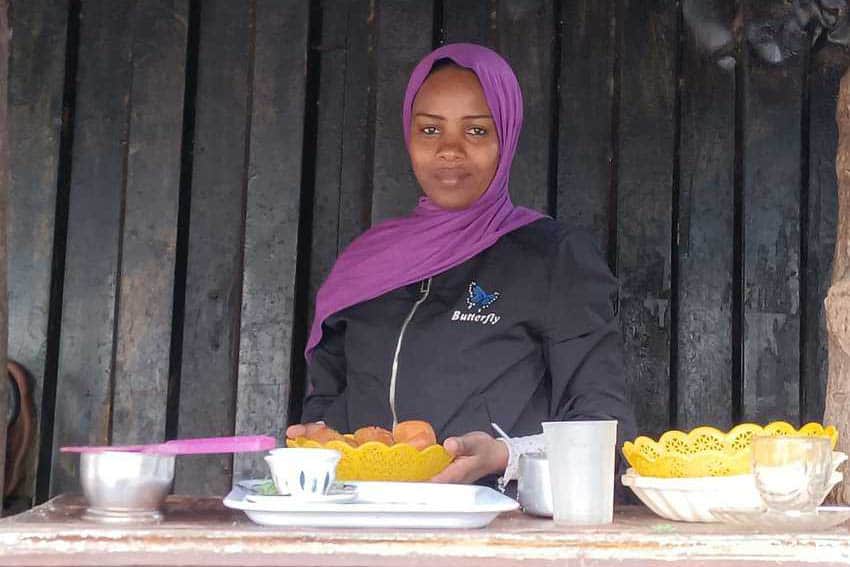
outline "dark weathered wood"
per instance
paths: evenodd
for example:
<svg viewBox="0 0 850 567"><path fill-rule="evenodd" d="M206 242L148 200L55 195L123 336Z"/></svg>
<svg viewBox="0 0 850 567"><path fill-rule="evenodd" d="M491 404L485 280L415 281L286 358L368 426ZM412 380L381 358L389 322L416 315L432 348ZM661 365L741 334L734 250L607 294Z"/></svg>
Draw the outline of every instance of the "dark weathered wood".
<svg viewBox="0 0 850 567"><path fill-rule="evenodd" d="M119 443L157 442L165 439L165 430L169 369L180 174L180 157L188 16L188 0L155 0L138 4L133 21L133 65L125 205L121 259L121 274L116 343L112 442Z"/></svg>
<svg viewBox="0 0 850 567"><path fill-rule="evenodd" d="M371 151L369 96L370 43L372 33L370 0L325 0L322 5L322 32L319 67L320 71L315 183L313 200L312 237L310 256L309 310L311 322L316 293L329 272L339 252L370 225L371 199Z"/></svg>
<svg viewBox="0 0 850 567"><path fill-rule="evenodd" d="M705 424L726 428L732 426L732 313L734 229L735 99L735 67L718 64L718 55L699 33L699 27L707 24L701 17L702 11L710 7L719 19L712 21L728 32L730 38L736 10L734 0L685 0L683 7L685 24L681 72L680 186L678 202L678 282L676 299L678 303L677 412L676 427L689 428Z"/></svg>
<svg viewBox="0 0 850 567"><path fill-rule="evenodd" d="M276 0L257 0L248 191L247 191L238 387L235 432L239 434L270 434L282 439L287 422L291 369L294 357L301 355L292 351L296 267L302 180L301 176L309 20L309 4L305 2L280 3ZM263 478L269 469L259 454L241 454L234 458L234 478Z"/></svg>
<svg viewBox="0 0 850 567"><path fill-rule="evenodd" d="M836 238L838 201L835 162L838 136L836 120L837 100L841 78L848 66L848 53L840 46L828 46L812 55L808 77L809 86L808 159L809 168L807 206L807 229L802 241L805 251L805 294L802 298L803 331L802 372L801 422L820 421L823 417L828 368L826 322L823 304L829 285Z"/></svg>
<svg viewBox="0 0 850 567"><path fill-rule="evenodd" d="M780 65L770 64L757 55L750 44L744 47L743 200L743 384L742 419L760 422L781 419L796 422L799 418L800 378L800 276L800 262L801 117L805 51L808 39L803 36L800 40L801 50L791 54ZM744 25L784 20L792 16L793 6L781 0L750 0L743 3Z"/></svg>
<svg viewBox="0 0 850 567"><path fill-rule="evenodd" d="M558 130L553 121L553 50L555 30L553 0L499 0L496 18L497 24L496 48L512 66L522 88L524 103L524 122L510 176L510 192L513 204L530 207L549 214L549 160L552 135Z"/></svg>
<svg viewBox="0 0 850 567"><path fill-rule="evenodd" d="M119 268L123 200L125 188L128 128L128 104L131 82L131 27L135 3L129 0L117 1L100 0L82 3L80 44L67 243L56 405L51 485L51 494L77 489L77 457L58 454L59 446L75 444L104 444L109 442L112 411L112 393L115 317Z"/></svg>
<svg viewBox="0 0 850 567"><path fill-rule="evenodd" d="M10 39L9 8L7 0L0 0L0 227L7 227L6 223L9 200L10 176L8 109L8 71ZM6 248L7 238L5 230L0 230L0 372L0 409L0 439L0 465L6 461L6 440L7 390L9 386L6 375L8 305L7 300L7 252ZM0 466L0 513L2 513L3 505L4 467Z"/></svg>
<svg viewBox="0 0 850 567"><path fill-rule="evenodd" d="M249 177L246 165L249 130L251 71L253 53L254 23L251 3L218 0L202 2L200 13L200 47L198 67L188 260L185 291L184 331L178 424L178 435L183 438L228 435L234 433L241 300L244 217L244 197ZM190 494L225 494L231 485L232 455L217 455L178 459L174 492Z"/></svg>
<svg viewBox="0 0 850 567"><path fill-rule="evenodd" d="M376 57L374 159L372 206L371 216L373 224L382 220L406 214L413 209L421 192L413 174L404 142L402 123L402 104L405 90L410 73L421 58L432 49L433 0L381 0L376 2L377 32Z"/></svg>
<svg viewBox="0 0 850 567"><path fill-rule="evenodd" d="M559 89L559 119L556 210L557 218L568 225L581 226L592 231L601 249L612 257L613 250L609 251L609 225L612 213L610 203L612 185L613 161L612 114L615 47L614 32L615 1L609 0L564 0L560 2L561 16L560 22L561 46Z"/></svg>
<svg viewBox="0 0 850 567"><path fill-rule="evenodd" d="M631 399L635 401L638 427L643 434L656 435L668 428L670 375L671 230L673 173L675 138L675 62L678 39L678 4L672 0L655 0L647 3L623 0L619 13L624 23L619 41L621 85L619 127L617 271L621 282L620 315L624 333L627 380Z"/></svg>
<svg viewBox="0 0 850 567"><path fill-rule="evenodd" d="M443 0L443 18L442 27L446 43L468 42L475 43L492 47L495 40L496 23L493 18L498 0Z"/></svg>
<svg viewBox="0 0 850 567"><path fill-rule="evenodd" d="M29 454L28 472L18 491L21 495L30 495L40 447L41 411L44 388L53 259L63 96L68 9L67 0L34 0L30 2L16 2L11 13L12 26L15 31L11 45L9 87L9 128L15 142L10 148L10 165L13 172L9 201L7 232L8 242L9 358L17 361L31 374L36 430Z"/></svg>
<svg viewBox="0 0 850 567"><path fill-rule="evenodd" d="M345 108L348 91L345 79L349 56L348 39L353 2L340 2L333 0L325 0L321 3L322 25L319 53L320 78L317 117L317 130L315 168L315 180L312 207L308 306L309 322L313 320L316 293L328 274L338 254L338 239L340 219L342 212L340 201L342 184L341 167L343 146Z"/></svg>
<svg viewBox="0 0 850 567"><path fill-rule="evenodd" d="M346 52L345 92L342 145L340 154L341 166L340 174L339 221L337 247L340 252L355 238L370 226L372 215L372 168L375 120L370 81L365 81L363 77L372 77L376 71L374 51L377 31L374 18L374 2L370 0L353 0L349 13Z"/></svg>

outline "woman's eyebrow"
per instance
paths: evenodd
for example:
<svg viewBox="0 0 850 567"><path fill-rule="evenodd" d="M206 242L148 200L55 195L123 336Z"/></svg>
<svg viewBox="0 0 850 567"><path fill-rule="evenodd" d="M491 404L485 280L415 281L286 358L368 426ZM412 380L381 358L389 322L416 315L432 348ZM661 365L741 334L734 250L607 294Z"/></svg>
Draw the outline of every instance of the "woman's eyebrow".
<svg viewBox="0 0 850 567"><path fill-rule="evenodd" d="M440 120L445 120L445 117L439 115L427 113L419 112L415 114L418 117L425 117Z"/></svg>
<svg viewBox="0 0 850 567"><path fill-rule="evenodd" d="M460 118L464 120L477 119L487 119L492 120L492 116L489 114L481 114L477 115L467 115ZM419 112L414 116L421 117L425 117L438 120L445 120L447 119L443 116L429 113Z"/></svg>

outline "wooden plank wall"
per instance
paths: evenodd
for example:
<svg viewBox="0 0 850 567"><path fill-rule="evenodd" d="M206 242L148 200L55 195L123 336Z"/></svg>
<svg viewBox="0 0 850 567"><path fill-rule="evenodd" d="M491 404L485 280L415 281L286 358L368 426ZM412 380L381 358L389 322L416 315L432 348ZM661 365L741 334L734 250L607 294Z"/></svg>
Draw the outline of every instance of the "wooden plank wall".
<svg viewBox="0 0 850 567"><path fill-rule="evenodd" d="M8 0L0 0L0 227L6 226L8 212L10 177L8 107L8 77L10 32ZM7 237L5 231L0 233L0 368L5 372L7 356L8 307L7 298ZM5 463L6 449L6 432L5 419L8 409L7 384L4 376L0 384L0 414L4 419L4 423L0 430L0 463ZM5 482L4 467L0 467L0 487L3 487ZM0 491L0 510L3 505L3 491Z"/></svg>
<svg viewBox="0 0 850 567"><path fill-rule="evenodd" d="M35 0L24 3L16 2L11 8L11 20L15 31L10 58L9 97L9 128L14 140L10 155L12 173L9 206L9 219L17 219L7 225L10 277L8 281L9 327L8 353L10 358L20 362L29 372L36 414L40 417L44 407L50 417L46 420L38 419L33 448L30 452L26 492L32 492L36 470L51 463L49 445L42 445L41 439L52 434L52 402L55 398L55 387L58 320L62 290L69 164L70 120L63 118L66 105L70 105L74 89L63 88L73 75L76 60L66 57L66 46L74 42L77 28L68 29L69 16L75 22L79 6L72 6L65 0Z"/></svg>
<svg viewBox="0 0 850 567"><path fill-rule="evenodd" d="M76 488L76 460L56 452L63 444L150 441L178 437L259 433L279 435L287 423L298 419L304 387L303 347L316 291L340 250L372 223L409 211L418 195L402 142L400 106L408 74L420 57L443 42L474 41L496 48L513 64L524 90L526 121L510 183L514 201L592 230L621 282L619 308L624 333L629 386L643 434L707 423L724 427L744 419L820 419L826 373L822 308L835 236L835 96L849 57L843 48L812 42L808 31L792 26L793 8L783 0L249 0L33 0L14 4L9 94L12 184L9 205L9 354L30 372L41 429L33 443L30 472L19 497L32 500ZM264 473L257 457L213 456L180 459L176 482L177 492L223 494L233 480ZM771 48L768 31L779 29L792 44L785 52Z"/></svg>
<svg viewBox="0 0 850 567"><path fill-rule="evenodd" d="M249 173L246 202L241 320L235 434L254 434L258 431L281 432L287 424L287 412L279 410L288 406L293 359L298 358L291 349L296 315L296 270L292 269L297 259L301 226L302 155L305 139L305 122L314 120L313 114L306 114L309 19L309 3L282 3L275 0L257 1L256 14L255 60L253 79ZM235 475L244 478L266 467L260 455L238 455L235 461Z"/></svg>
<svg viewBox="0 0 850 567"><path fill-rule="evenodd" d="M560 2L560 17L558 33L560 40L560 60L557 64L559 94L557 144L556 216L564 222L584 226L594 234L601 249L609 252L610 264L614 266L612 228L616 227L616 206L611 197L616 195L615 142L615 126L618 122L614 76L617 47L614 34L616 29L615 3L592 0L566 1Z"/></svg>
<svg viewBox="0 0 850 567"><path fill-rule="evenodd" d="M672 203L676 188L674 180L677 145L677 107L676 85L679 26L677 4L672 0L654 0L650 2L623 2L617 20L629 23L618 27L617 42L620 60L617 78L621 87L618 123L618 162L616 258L616 270L621 280L620 313L626 347L626 367L632 369L628 376L629 388L635 398L644 401L634 407L642 429L655 434L666 429L673 408L670 403L671 381L671 271Z"/></svg>
<svg viewBox="0 0 850 567"><path fill-rule="evenodd" d="M804 215L801 221L802 231L801 264L805 270L801 292L801 318L803 331L801 335L801 421L821 419L824 406L827 369L827 338L822 303L830 284L832 262L835 252L838 208L836 170L833 156L836 152L838 132L835 117L836 94L839 90L840 79L846 70L846 52L835 46L827 46L812 55L807 81L808 104L803 109L809 114L803 122L804 155L807 159L804 171L804 198L801 204Z"/></svg>
<svg viewBox="0 0 850 567"><path fill-rule="evenodd" d="M80 15L79 66L77 73L75 119L70 185L64 281L57 381L57 403L54 417L53 474L51 478L51 491L58 492L72 489L76 483L76 460L59 457L58 447L70 444L102 444L110 441L114 371L116 304L120 271L123 193L129 129L129 98L131 86L133 0L119 0L118 4L83 3Z"/></svg>
<svg viewBox="0 0 850 567"><path fill-rule="evenodd" d="M194 133L194 157L192 165L192 188L190 202L187 268L185 284L185 304L179 398L178 437L197 437L232 434L235 421L236 373L242 277L242 236L244 232L244 197L247 181L245 163L248 156L250 97L254 45L252 35L256 17L254 5L222 1L204 4L201 9ZM191 484L222 490L223 478L231 474L232 458L223 456L180 459L175 489L183 493ZM199 460L209 465L200 471ZM189 471L201 472L195 478Z"/></svg>
<svg viewBox="0 0 850 567"><path fill-rule="evenodd" d="M743 395L742 418L749 420L776 419L788 413L797 414L799 410L800 363L799 342L800 338L799 277L800 264L801 126L803 79L807 43L801 38L801 49L779 66L766 62L752 50L745 51L742 89L744 90L742 220L743 241ZM794 7L780 3L747 2L744 8L744 22L782 20ZM789 91L799 95L794 97L782 96Z"/></svg>
<svg viewBox="0 0 850 567"><path fill-rule="evenodd" d="M674 344L677 350L671 371L676 376L677 416L679 422L686 424L709 423L728 428L734 422L733 383L729 378L732 361L733 289L735 225L735 64L730 55L707 57L703 40L694 33L688 33L680 48L680 132L690 133L680 136L677 192L675 196L676 248L671 269L674 273L673 317L678 321ZM706 18L704 10L709 10L722 29L732 30L736 12L735 3L727 0L712 1L686 0L683 4L683 26L688 30L694 30ZM731 42L731 34L718 40Z"/></svg>

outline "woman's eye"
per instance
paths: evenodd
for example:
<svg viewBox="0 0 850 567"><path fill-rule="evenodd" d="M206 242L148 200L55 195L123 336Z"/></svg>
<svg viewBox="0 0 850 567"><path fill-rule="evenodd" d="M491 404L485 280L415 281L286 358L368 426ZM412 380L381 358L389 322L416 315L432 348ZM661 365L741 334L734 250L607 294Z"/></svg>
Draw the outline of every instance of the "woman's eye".
<svg viewBox="0 0 850 567"><path fill-rule="evenodd" d="M428 136L430 136L434 135L438 133L438 129L435 127L431 126L427 126L422 128L422 133Z"/></svg>
<svg viewBox="0 0 850 567"><path fill-rule="evenodd" d="M472 127L468 129L468 133L474 136L483 136L487 134L487 130L485 128L479 127Z"/></svg>

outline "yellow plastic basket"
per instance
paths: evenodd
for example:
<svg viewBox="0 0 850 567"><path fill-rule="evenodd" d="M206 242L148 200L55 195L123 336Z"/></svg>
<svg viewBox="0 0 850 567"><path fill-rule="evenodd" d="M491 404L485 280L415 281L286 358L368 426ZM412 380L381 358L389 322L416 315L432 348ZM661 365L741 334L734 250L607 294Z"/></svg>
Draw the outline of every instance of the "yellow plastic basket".
<svg viewBox="0 0 850 567"><path fill-rule="evenodd" d="M788 422L776 421L763 427L752 423L739 424L727 432L708 426L698 427L688 432L673 430L664 433L658 441L642 436L624 444L623 451L626 460L639 475L653 477L687 477L728 476L751 473L751 441L754 435L805 436L825 436L830 438L833 450L838 440L838 431L832 426L825 427L817 423L809 423L797 430Z"/></svg>
<svg viewBox="0 0 850 567"><path fill-rule="evenodd" d="M342 481L407 481L412 482L428 480L446 468L454 458L440 445L432 445L422 450L418 450L408 444L400 443L390 446L377 442L367 442L355 448L342 441L335 440L324 444L305 438L287 439L287 447L312 448L325 448L337 450L343 455L337 466L336 477Z"/></svg>

